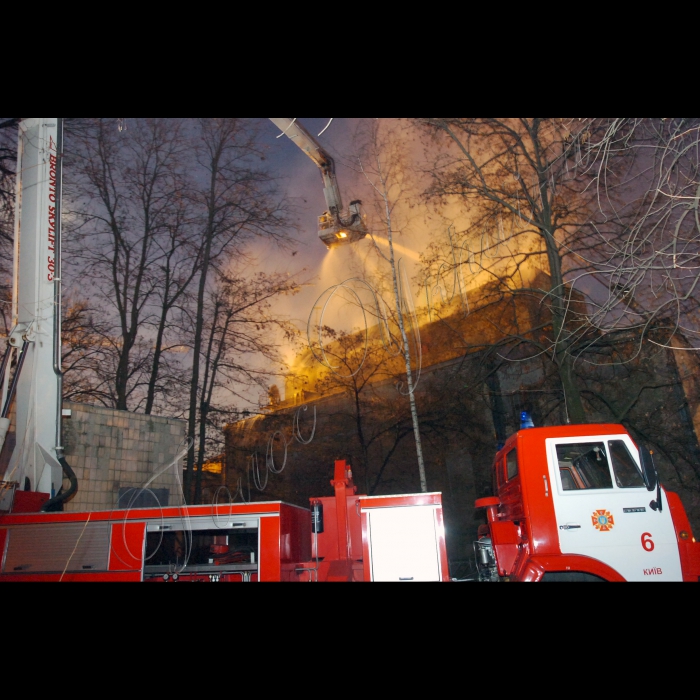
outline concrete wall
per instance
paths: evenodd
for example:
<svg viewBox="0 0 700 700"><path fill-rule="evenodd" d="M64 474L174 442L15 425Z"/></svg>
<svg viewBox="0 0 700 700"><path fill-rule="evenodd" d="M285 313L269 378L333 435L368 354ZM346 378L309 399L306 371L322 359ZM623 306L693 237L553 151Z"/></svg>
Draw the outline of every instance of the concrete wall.
<svg viewBox="0 0 700 700"><path fill-rule="evenodd" d="M64 420L64 442L66 458L76 474L79 486L78 494L65 506L65 511L110 510L118 505L120 490L143 488L155 473L174 460L183 449L186 425L184 420L136 414L84 404L65 403L63 407L72 411L72 417ZM182 495L178 492L177 477L182 475L182 460L166 471L148 487L156 492L162 505L166 497L169 505L180 504ZM120 506L127 504L132 493L121 499ZM148 505L156 506L153 497Z"/></svg>

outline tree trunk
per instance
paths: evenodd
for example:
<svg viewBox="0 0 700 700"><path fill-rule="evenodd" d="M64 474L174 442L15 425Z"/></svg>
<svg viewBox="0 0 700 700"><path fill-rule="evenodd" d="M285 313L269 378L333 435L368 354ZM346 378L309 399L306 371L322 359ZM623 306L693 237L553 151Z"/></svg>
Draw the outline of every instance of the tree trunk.
<svg viewBox="0 0 700 700"><path fill-rule="evenodd" d="M200 376L200 357L202 346L204 305L213 241L216 231L216 199L217 183L219 175L219 162L222 155L223 143L219 141L209 164L210 174L209 192L207 198L207 220L204 234L203 251L196 306L195 335L193 345L192 375L190 389L188 425L188 439L191 444L187 456L185 482L185 490L188 496L192 498L192 481L195 458L195 443L197 428L197 416Z"/></svg>
<svg viewBox="0 0 700 700"><path fill-rule="evenodd" d="M202 494L202 479L206 450L206 431L209 409L216 380L217 365L224 347L229 318L221 332L216 361L212 361L213 348L218 327L218 320L220 305L217 300L215 306L205 359L205 369L202 384L202 394L200 403L199 422L199 443L194 495L194 504L200 504Z"/></svg>
<svg viewBox="0 0 700 700"><path fill-rule="evenodd" d="M555 344L554 359L560 380L565 404L565 413L569 423L580 424L586 422L586 414L583 402L574 371L574 360L570 352L570 343L567 337L567 331L566 323L567 311L565 302L562 297L565 291L562 269L562 263L551 234L546 230L546 236L551 282L552 304L551 310L552 316L553 341Z"/></svg>
<svg viewBox="0 0 700 700"><path fill-rule="evenodd" d="M389 224L388 229L388 238L390 250L390 263L392 272L398 324L401 332L403 353L405 362L408 392L414 433L421 491L427 494L428 488L422 446L413 379L411 367L410 348L403 319L403 306L399 292L398 277L395 261L390 214L387 210Z"/></svg>

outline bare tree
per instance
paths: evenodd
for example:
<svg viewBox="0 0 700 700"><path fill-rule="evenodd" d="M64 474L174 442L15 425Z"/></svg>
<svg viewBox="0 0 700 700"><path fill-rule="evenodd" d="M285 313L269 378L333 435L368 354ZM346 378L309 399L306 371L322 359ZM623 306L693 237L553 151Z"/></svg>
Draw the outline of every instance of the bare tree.
<svg viewBox="0 0 700 700"><path fill-rule="evenodd" d="M150 370L144 412L149 415L153 410L158 397L168 397L181 374L177 363L167 362L167 354L179 350L183 347L181 338L171 332L173 317L187 306L190 296L190 287L201 270L202 248L198 245L199 240L191 235L188 206L185 197L178 197L173 204L172 210L165 228L167 233L158 239L159 257L157 272L160 282L155 291L157 301L156 312L148 323L156 333Z"/></svg>
<svg viewBox="0 0 700 700"><path fill-rule="evenodd" d="M403 439L414 432L409 404L396 400L396 386L402 382L404 369L400 357L389 352L378 337L368 339L363 332L336 332L329 328L324 328L323 338L331 342L324 344L324 356L332 369L326 370L314 389L322 396L340 394L346 399L337 403L337 412L329 414L329 418L345 420L351 425L359 450L358 459L353 464L357 482L364 484L364 493L374 494L381 482L387 467Z"/></svg>
<svg viewBox="0 0 700 700"><path fill-rule="evenodd" d="M608 119L492 118L434 118L418 120L437 142L439 154L432 166L433 185L427 195L439 201L462 201L470 219L464 230L454 232L451 239L434 245L426 257L428 277L445 284L445 275L452 275L463 302L468 283L463 277L494 281L500 296L525 295L536 298L549 312L532 327L500 328L514 350L528 345L532 353L548 357L558 371L567 418L573 422L585 422L586 412L574 371L577 356L587 344L593 323L582 301L597 306L595 276L609 259L609 248L601 249L601 240L613 247L622 237L630 219L628 210L608 217L621 192L610 184L605 205L601 205L589 156L590 144L607 133ZM617 163L624 162L627 152L616 153ZM547 277L533 274L533 269L545 270Z"/></svg>
<svg viewBox="0 0 700 700"><path fill-rule="evenodd" d="M591 321L603 332L621 328L637 328L642 330L641 338L649 341L651 332L665 326L666 339L661 341L657 332L653 341L672 347L687 346L682 340L675 342L672 337L677 333L692 338L691 348L700 346L695 340L700 336L700 327L697 322L697 288L700 278L700 118L618 118L609 120L609 128L590 144L591 159L590 176L594 179L601 208L612 218L626 217L629 223L620 239L602 242L607 248L607 264L598 266L608 283L608 295ZM626 198L621 207L611 207L607 197L611 187L620 189L619 181L624 178ZM619 168L618 154L623 151L634 156L633 167Z"/></svg>
<svg viewBox="0 0 700 700"><path fill-rule="evenodd" d="M164 342L164 330L170 311L195 273L197 266L196 249L183 250L187 246L182 200L187 188L182 173L187 152L181 120L143 119L126 134L120 133L111 119L97 119L74 137L66 180L70 206L66 206L68 265L83 294L91 297L91 306L102 310L103 320L114 319L114 327L103 345L114 357L114 372L109 390L111 405L120 410L153 409ZM145 332L149 326L155 328L155 353L153 339ZM187 264L187 271L180 270L183 259ZM104 396L104 385L97 392Z"/></svg>
<svg viewBox="0 0 700 700"><path fill-rule="evenodd" d="M17 125L20 119L0 118L0 315L1 331L4 336L9 335L11 320L10 315L12 288L12 261L13 257L15 182L15 169L17 154Z"/></svg>
<svg viewBox="0 0 700 700"><path fill-rule="evenodd" d="M406 210L410 196L409 154L399 132L395 128L383 127L377 119L365 122L358 131L356 140L359 150L358 160L359 169L368 185L369 201L374 217L371 225L374 247L379 257L388 264L391 275L390 281L394 310L393 319L398 327L399 345L404 361L406 392L410 405L421 490L426 493L428 489L415 393L417 379L414 375L415 368L420 372L420 345L410 341L411 327L417 332L417 324L412 306L410 290L395 253L394 236L400 235L407 222ZM383 253L373 235L385 236L388 243L388 254Z"/></svg>
<svg viewBox="0 0 700 700"><path fill-rule="evenodd" d="M116 370L115 361L117 355L112 321L104 317L102 310L91 308L85 300L74 301L67 299L63 306L62 334L63 345L62 360L64 376L64 400L89 403L96 402L106 407L114 407L114 378Z"/></svg>
<svg viewBox="0 0 700 700"><path fill-rule="evenodd" d="M201 266L192 305L193 332L191 344L192 352L192 371L189 388L188 435L192 445L187 457L185 484L187 493L191 493L195 459L195 446L199 403L206 390L202 383L202 364L206 351L204 310L211 286L212 274L217 268L224 274L226 261L233 255L244 256L246 243L256 237L271 239L283 246L290 240L289 208L285 199L277 194L273 178L252 161L255 155L259 155L256 139L256 131L251 121L237 118L197 120L195 151L200 180L191 196L198 208L201 223L198 244Z"/></svg>
<svg viewBox="0 0 700 700"><path fill-rule="evenodd" d="M297 282L286 274L268 275L260 273L249 277L219 277L217 287L210 295L205 306L200 399L197 414L198 465L193 502L200 503L202 495L202 471L210 446L221 451L222 425L221 417L228 418L233 402L246 401L244 390L252 386L263 387L274 373L265 367L280 364L279 341L294 341L298 332L295 326L274 311L273 303L278 297L296 294L300 288Z"/></svg>

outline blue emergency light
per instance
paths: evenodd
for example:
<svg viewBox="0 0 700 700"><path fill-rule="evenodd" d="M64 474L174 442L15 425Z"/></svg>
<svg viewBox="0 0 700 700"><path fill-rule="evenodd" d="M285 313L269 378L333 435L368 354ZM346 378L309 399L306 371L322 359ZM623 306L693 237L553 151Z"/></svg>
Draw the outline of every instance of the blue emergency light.
<svg viewBox="0 0 700 700"><path fill-rule="evenodd" d="M529 412L525 411L521 411L521 429L533 428L535 427Z"/></svg>

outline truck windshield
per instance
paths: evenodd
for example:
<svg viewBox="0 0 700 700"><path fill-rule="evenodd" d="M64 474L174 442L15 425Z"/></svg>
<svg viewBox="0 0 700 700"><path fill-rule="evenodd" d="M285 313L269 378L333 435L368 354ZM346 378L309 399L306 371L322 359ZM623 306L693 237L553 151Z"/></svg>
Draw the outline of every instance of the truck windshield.
<svg viewBox="0 0 700 700"><path fill-rule="evenodd" d="M557 454L562 485L564 491L587 489L613 489L612 474L617 488L644 488L644 482L640 471L626 444L622 439L596 442L557 445Z"/></svg>
<svg viewBox="0 0 700 700"><path fill-rule="evenodd" d="M620 440L609 440L610 452L617 485L620 488L641 488L645 486L642 476L637 466L624 441Z"/></svg>

